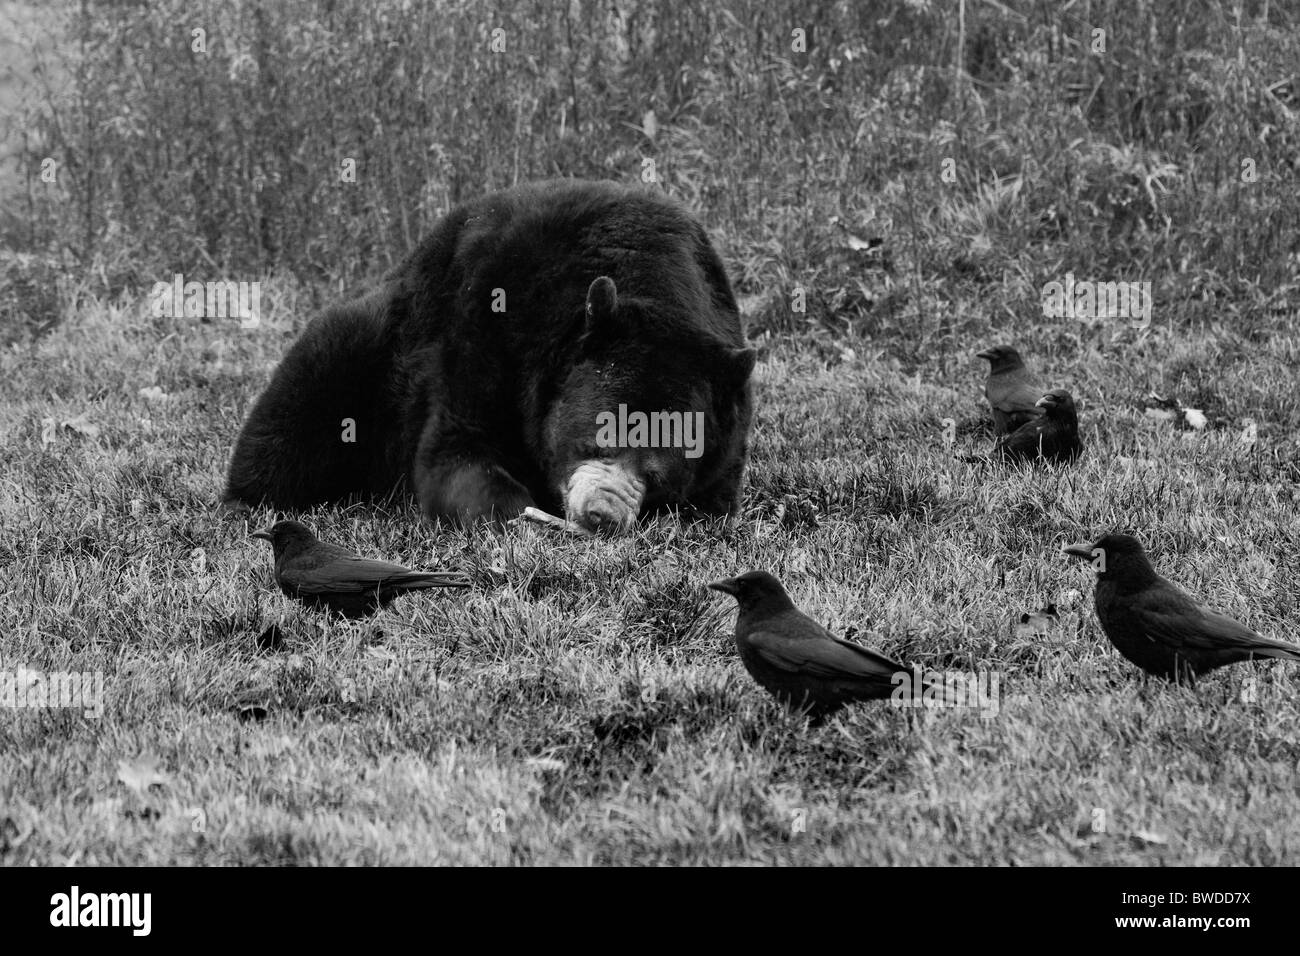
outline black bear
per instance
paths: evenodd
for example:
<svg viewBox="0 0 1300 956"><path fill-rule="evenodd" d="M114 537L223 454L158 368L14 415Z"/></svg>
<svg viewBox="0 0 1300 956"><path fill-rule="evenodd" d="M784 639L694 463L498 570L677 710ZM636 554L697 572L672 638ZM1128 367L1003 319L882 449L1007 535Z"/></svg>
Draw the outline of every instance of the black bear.
<svg viewBox="0 0 1300 956"><path fill-rule="evenodd" d="M735 510L747 456L754 350L746 347L739 314L723 265L698 221L676 204L649 191L603 183L563 181L517 187L454 208L415 251L367 295L332 308L311 322L286 355L248 417L231 457L226 502L294 508L413 489L424 515L468 523L481 518L509 519L534 504L592 529L623 530L648 511L672 507L720 516Z"/></svg>

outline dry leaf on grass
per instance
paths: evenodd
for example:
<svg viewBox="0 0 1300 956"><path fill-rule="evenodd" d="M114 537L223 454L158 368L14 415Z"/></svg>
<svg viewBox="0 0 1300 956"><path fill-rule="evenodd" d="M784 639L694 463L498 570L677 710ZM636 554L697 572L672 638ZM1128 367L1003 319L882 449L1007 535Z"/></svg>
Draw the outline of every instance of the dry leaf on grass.
<svg viewBox="0 0 1300 956"><path fill-rule="evenodd" d="M151 787L165 785L168 781L167 775L162 769L162 758L152 755L143 754L131 760L118 760L118 780L141 796L145 796Z"/></svg>
<svg viewBox="0 0 1300 956"><path fill-rule="evenodd" d="M84 412L74 418L62 421L62 427L88 438L94 439L100 435L100 427L89 420L89 413Z"/></svg>

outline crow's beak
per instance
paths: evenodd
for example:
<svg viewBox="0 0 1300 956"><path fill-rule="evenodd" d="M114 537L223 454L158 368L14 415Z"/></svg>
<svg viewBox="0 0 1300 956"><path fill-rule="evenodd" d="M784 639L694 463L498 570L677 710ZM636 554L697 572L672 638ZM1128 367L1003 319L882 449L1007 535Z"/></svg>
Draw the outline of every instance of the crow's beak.
<svg viewBox="0 0 1300 956"><path fill-rule="evenodd" d="M249 537L264 540L269 542L273 542L273 535L269 529L264 529L251 532Z"/></svg>
<svg viewBox="0 0 1300 956"><path fill-rule="evenodd" d="M991 361L994 357L991 349L985 349L976 353L976 357L982 359Z"/></svg>
<svg viewBox="0 0 1300 956"><path fill-rule="evenodd" d="M1062 550L1064 554L1073 557L1081 558L1087 560L1092 560L1094 556L1093 553L1095 549L1094 544L1083 542L1065 546Z"/></svg>
<svg viewBox="0 0 1300 956"><path fill-rule="evenodd" d="M735 579L724 579L707 584L709 588L718 591L734 596L738 595L738 588Z"/></svg>
<svg viewBox="0 0 1300 956"><path fill-rule="evenodd" d="M1054 396L1045 395L1035 402L1035 407L1041 407L1048 408L1056 406L1057 402Z"/></svg>

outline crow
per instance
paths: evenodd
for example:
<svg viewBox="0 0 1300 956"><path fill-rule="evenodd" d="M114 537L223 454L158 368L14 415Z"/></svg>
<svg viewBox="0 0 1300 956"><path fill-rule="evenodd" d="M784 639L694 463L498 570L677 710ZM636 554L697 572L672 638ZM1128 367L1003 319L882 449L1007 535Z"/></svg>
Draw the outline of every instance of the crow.
<svg viewBox="0 0 1300 956"><path fill-rule="evenodd" d="M1027 421L1013 432L998 439L993 450L993 457L1014 463L1031 462L1041 459L1053 463L1073 462L1081 453L1083 445L1079 436L1077 414L1072 396L1064 389L1054 389L1037 400L1036 405L1045 411L1044 416Z"/></svg>
<svg viewBox="0 0 1300 956"><path fill-rule="evenodd" d="M437 587L469 587L471 582L466 575L456 572L433 572L415 571L394 563L362 558L342 547L318 540L310 530L297 521L282 520L267 529L252 532L251 536L272 543L275 562L275 580L285 594L309 607L326 610L353 619L369 616L405 591Z"/></svg>
<svg viewBox="0 0 1300 956"><path fill-rule="evenodd" d="M1128 534L1108 533L1093 543L1072 544L1062 549L1069 556L1093 560L1097 571L1095 606L1103 631L1120 654L1148 673L1177 682L1194 683L1197 676L1224 665L1261 658L1285 659L1300 662L1300 647L1260 636L1233 619L1201 605L1155 571L1138 540Z"/></svg>
<svg viewBox="0 0 1300 956"><path fill-rule="evenodd" d="M903 679L895 675L912 675L908 668L868 648L834 637L828 630L798 610L777 578L765 571L749 571L737 576L708 584L710 588L736 597L739 608L734 639L743 664L755 681L789 707L810 717L816 727L848 703L892 697Z"/></svg>
<svg viewBox="0 0 1300 956"><path fill-rule="evenodd" d="M985 394L991 406L996 435L1010 434L1021 426L1041 416L1043 412L1037 403L1044 390L1026 366L1016 349L1008 345L997 345L977 353L977 357L990 361L990 371L986 381Z"/></svg>

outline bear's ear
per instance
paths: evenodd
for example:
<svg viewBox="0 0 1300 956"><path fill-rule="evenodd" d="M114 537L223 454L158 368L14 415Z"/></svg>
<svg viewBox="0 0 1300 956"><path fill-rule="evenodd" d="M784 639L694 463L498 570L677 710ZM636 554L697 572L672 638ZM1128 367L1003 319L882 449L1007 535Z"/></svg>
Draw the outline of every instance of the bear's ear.
<svg viewBox="0 0 1300 956"><path fill-rule="evenodd" d="M739 384L745 383L753 372L758 354L756 348L743 348L729 349L724 352L726 366L730 373L733 381Z"/></svg>
<svg viewBox="0 0 1300 956"><path fill-rule="evenodd" d="M617 293L614 281L606 276L601 276L592 282L587 293L586 306L586 318L588 331L607 326L612 321L617 308Z"/></svg>

